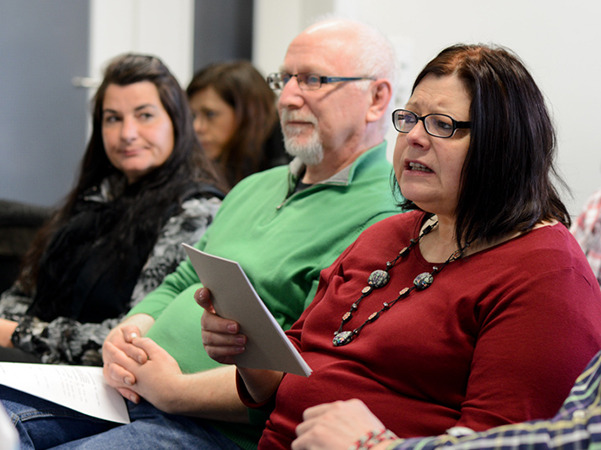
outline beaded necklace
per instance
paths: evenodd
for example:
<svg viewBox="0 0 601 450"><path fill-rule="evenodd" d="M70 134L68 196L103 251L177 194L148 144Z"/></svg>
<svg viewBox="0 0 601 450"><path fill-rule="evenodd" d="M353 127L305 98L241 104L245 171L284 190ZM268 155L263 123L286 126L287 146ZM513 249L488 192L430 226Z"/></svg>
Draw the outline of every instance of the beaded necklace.
<svg viewBox="0 0 601 450"><path fill-rule="evenodd" d="M423 237L431 232L437 226L438 221L426 226L416 239L410 239L409 245L403 248L395 258L391 261L386 261L386 267L384 270L378 269L373 271L368 278L368 285L361 290L362 294L351 306L349 310L342 317L340 326L334 334L333 343L334 346L341 346L349 344L354 339L355 339L366 325L375 321L385 312L391 308L396 302L407 297L413 290L423 290L429 287L433 283L435 275L444 269L448 264L461 258L469 245L468 242L461 248L453 252L441 266L433 266L432 272L423 272L416 276L412 286L403 288L395 299L388 302L384 302L381 309L372 313L363 324L351 331L343 331L343 326L352 319L354 313L358 308L361 301L375 290L380 288L386 285L390 279L389 271L396 263L400 259L408 255L413 248L418 244Z"/></svg>

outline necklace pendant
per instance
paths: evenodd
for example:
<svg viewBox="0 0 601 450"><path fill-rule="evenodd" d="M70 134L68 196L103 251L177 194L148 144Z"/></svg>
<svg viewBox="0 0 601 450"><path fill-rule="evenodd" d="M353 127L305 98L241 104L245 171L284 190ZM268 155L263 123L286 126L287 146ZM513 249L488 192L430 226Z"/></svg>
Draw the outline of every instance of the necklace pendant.
<svg viewBox="0 0 601 450"><path fill-rule="evenodd" d="M414 286L419 290L423 290L429 287L433 282L434 278L432 274L427 272L425 272L416 276L413 282Z"/></svg>
<svg viewBox="0 0 601 450"><path fill-rule="evenodd" d="M349 344L354 338L358 336L361 330L365 325L375 322L380 316L394 305L398 301L406 297L415 290L422 290L427 288L433 283L434 275L441 271L447 264L461 257L467 245L458 252L454 252L443 265L434 267L431 273L425 272L416 276L413 281L413 286L403 288L396 299L382 303L382 308L378 311L371 313L364 323L352 331L341 331L345 324L349 322L353 317L353 313L357 310L362 299L371 294L372 290L383 287L390 281L390 275L388 271L392 268L399 259L407 256L414 246L418 244L422 237L431 232L436 226L438 222L434 222L424 228L417 238L411 239L409 245L403 248L395 258L391 261L386 261L386 270L376 269L368 276L367 285L361 291L361 295L351 306L349 311L342 316L341 324L332 341L335 347L342 346Z"/></svg>
<svg viewBox="0 0 601 450"><path fill-rule="evenodd" d="M338 346L342 346L347 344L351 342L353 333L350 331L344 331L342 332L338 332L333 339L333 345L337 347Z"/></svg>
<svg viewBox="0 0 601 450"><path fill-rule="evenodd" d="M368 278L368 284L376 289L385 286L388 282L391 276L384 270L379 269L372 272Z"/></svg>

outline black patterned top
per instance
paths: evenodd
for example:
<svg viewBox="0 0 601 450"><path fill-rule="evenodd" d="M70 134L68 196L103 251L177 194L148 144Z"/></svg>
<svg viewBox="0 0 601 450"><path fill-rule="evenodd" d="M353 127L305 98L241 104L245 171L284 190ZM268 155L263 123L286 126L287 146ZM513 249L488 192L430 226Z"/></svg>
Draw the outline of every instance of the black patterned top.
<svg viewBox="0 0 601 450"><path fill-rule="evenodd" d="M159 234L158 238L139 274L128 305L124 305L124 314L104 320L98 323L82 322L66 317L59 317L48 322L27 314L35 295L25 295L17 282L0 296L0 317L18 322L18 326L11 339L15 346L40 358L43 363L67 364L102 365L101 350L104 339L112 328L120 322L125 313L144 298L147 294L158 286L166 275L172 272L185 257L181 243L193 244L197 242L213 219L221 203L217 197L201 198L194 197L183 202L181 210L169 219ZM108 201L108 195L102 189L96 201Z"/></svg>

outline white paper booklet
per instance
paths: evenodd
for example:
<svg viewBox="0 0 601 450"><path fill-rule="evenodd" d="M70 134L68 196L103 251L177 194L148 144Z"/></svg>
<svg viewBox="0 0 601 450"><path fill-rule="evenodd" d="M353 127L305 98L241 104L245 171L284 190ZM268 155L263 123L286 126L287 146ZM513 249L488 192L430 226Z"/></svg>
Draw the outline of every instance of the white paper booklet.
<svg viewBox="0 0 601 450"><path fill-rule="evenodd" d="M46 364L14 363L2 362L0 366L0 383L7 386L67 407L87 415L119 423L129 423L130 421L124 398L113 388L107 385L104 380L101 367L57 365Z"/></svg>
<svg viewBox="0 0 601 450"><path fill-rule="evenodd" d="M18 433L16 429L2 406L0 404L0 449L5 450L18 450L20 446Z"/></svg>
<svg viewBox="0 0 601 450"><path fill-rule="evenodd" d="M248 339L246 351L235 358L235 362L239 367L276 370L306 376L311 375L311 369L287 337L277 322L257 294L240 265L236 262L208 254L188 245L183 244L201 281L211 292L214 307L217 313L222 317L234 320L240 324L242 334L246 335Z"/></svg>

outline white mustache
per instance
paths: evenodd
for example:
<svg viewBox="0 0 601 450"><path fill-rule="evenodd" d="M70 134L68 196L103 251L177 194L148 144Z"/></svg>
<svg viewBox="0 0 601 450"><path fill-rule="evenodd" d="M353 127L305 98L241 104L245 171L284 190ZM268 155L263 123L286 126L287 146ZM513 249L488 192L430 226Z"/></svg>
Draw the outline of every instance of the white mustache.
<svg viewBox="0 0 601 450"><path fill-rule="evenodd" d="M318 123L317 119L313 114L301 113L298 111L291 111L287 109L282 109L281 114L281 120L283 124L289 121L296 121L307 122L317 126L317 122Z"/></svg>

